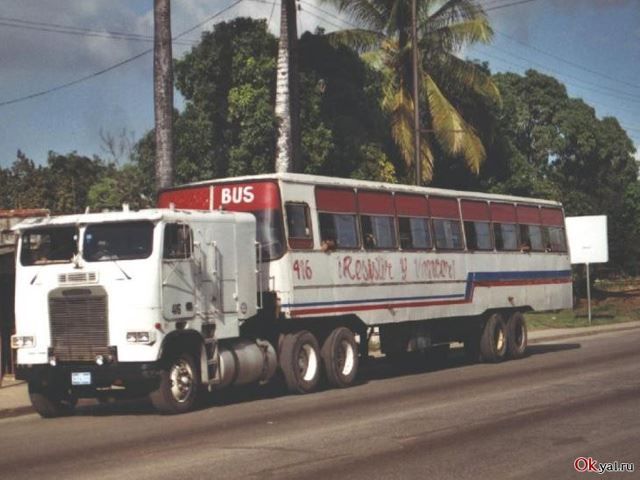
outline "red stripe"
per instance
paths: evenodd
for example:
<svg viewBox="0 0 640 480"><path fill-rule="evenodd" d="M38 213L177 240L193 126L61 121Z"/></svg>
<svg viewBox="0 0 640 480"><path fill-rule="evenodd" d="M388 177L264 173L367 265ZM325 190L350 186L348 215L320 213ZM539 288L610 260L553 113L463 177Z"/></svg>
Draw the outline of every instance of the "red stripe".
<svg viewBox="0 0 640 480"><path fill-rule="evenodd" d="M510 286L541 285L546 284L556 284L571 283L571 278L560 278L548 279L519 280L497 281L475 282L469 299L453 300L419 301L400 303L386 303L371 305L363 305L332 307L312 308L292 310L290 312L292 316L300 316L312 314L339 313L346 312L380 310L398 308L410 308L428 306L454 305L459 304L471 303L473 299L475 287Z"/></svg>

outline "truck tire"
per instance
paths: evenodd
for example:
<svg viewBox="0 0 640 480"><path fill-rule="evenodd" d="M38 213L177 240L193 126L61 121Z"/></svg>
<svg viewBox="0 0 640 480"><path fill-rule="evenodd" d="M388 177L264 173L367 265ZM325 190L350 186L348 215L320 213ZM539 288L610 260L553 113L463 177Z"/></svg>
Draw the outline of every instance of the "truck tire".
<svg viewBox="0 0 640 480"><path fill-rule="evenodd" d="M338 327L331 332L324 342L321 350L321 354L328 384L333 387L342 388L350 386L356 378L359 362L358 347L352 331L345 327Z"/></svg>
<svg viewBox="0 0 640 480"><path fill-rule="evenodd" d="M149 395L151 402L158 412L162 414L177 414L187 412L194 408L200 389L200 376L193 357L190 353L182 352L173 355L169 357L165 367L161 373L159 387Z"/></svg>
<svg viewBox="0 0 640 480"><path fill-rule="evenodd" d="M509 318L507 325L507 355L509 358L516 359L521 358L525 355L528 339L526 322L522 313L520 312L514 312Z"/></svg>
<svg viewBox="0 0 640 480"><path fill-rule="evenodd" d="M279 364L283 373L286 385L289 392L297 394L302 394L309 393L315 390L319 382L320 376L320 350L316 337L307 330L282 335L280 343Z"/></svg>
<svg viewBox="0 0 640 480"><path fill-rule="evenodd" d="M44 387L29 383L28 388L30 400L35 411L43 418L52 418L71 415L74 410L78 399L64 392L48 387Z"/></svg>
<svg viewBox="0 0 640 480"><path fill-rule="evenodd" d="M505 323L501 314L495 313L488 318L485 324L480 340L480 352L482 360L486 362L495 363L504 360L507 349L507 332Z"/></svg>

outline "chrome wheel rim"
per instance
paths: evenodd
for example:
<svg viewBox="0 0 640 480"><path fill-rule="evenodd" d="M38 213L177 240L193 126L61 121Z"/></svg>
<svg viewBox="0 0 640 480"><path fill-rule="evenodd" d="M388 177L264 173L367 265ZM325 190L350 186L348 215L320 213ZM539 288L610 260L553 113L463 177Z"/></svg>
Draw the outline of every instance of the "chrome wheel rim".
<svg viewBox="0 0 640 480"><path fill-rule="evenodd" d="M343 376L348 376L353 370L355 362L355 352L353 346L350 342L346 340L342 340L340 343L337 355L338 365L340 372Z"/></svg>
<svg viewBox="0 0 640 480"><path fill-rule="evenodd" d="M179 403L183 403L189 400L193 392L195 383L194 373L190 364L182 358L172 365L169 373L171 385L171 393L175 401Z"/></svg>
<svg viewBox="0 0 640 480"><path fill-rule="evenodd" d="M298 357L298 366L301 378L307 382L311 381L316 376L318 368L318 358L316 350L310 344L304 344L300 350Z"/></svg>

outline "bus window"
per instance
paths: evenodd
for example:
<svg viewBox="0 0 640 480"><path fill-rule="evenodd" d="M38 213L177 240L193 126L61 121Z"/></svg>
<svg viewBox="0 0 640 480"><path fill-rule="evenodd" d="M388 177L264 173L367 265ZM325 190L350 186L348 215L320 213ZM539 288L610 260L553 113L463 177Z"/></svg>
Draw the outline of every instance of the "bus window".
<svg viewBox="0 0 640 480"><path fill-rule="evenodd" d="M406 250L419 249L431 249L433 245L429 226L428 219L424 218L406 217L398 217L399 226L400 242L401 248Z"/></svg>
<svg viewBox="0 0 640 480"><path fill-rule="evenodd" d="M435 197L429 197L428 202L433 221L436 248L441 249L458 250L462 250L464 247L457 199L453 198Z"/></svg>
<svg viewBox="0 0 640 480"><path fill-rule="evenodd" d="M435 234L436 247L440 249L446 249L459 250L463 249L463 245L460 222L455 220L433 219L433 222Z"/></svg>
<svg viewBox="0 0 640 480"><path fill-rule="evenodd" d="M566 239L564 229L564 216L561 208L547 207L541 207L541 216L543 227L543 232L545 236L544 242L546 250L554 252L567 252Z"/></svg>
<svg viewBox="0 0 640 480"><path fill-rule="evenodd" d="M548 241L548 247L551 251L556 252L567 252L566 240L565 235L564 228L560 227L545 227L547 231Z"/></svg>
<svg viewBox="0 0 640 480"><path fill-rule="evenodd" d="M518 221L520 228L520 234L521 250L544 251L545 247L542 230L540 210L537 206L523 205L517 205L516 209Z"/></svg>
<svg viewBox="0 0 640 480"><path fill-rule="evenodd" d="M462 216L464 223L465 234L468 250L493 250L490 225L489 205L486 201L470 200L463 199L460 203Z"/></svg>
<svg viewBox="0 0 640 480"><path fill-rule="evenodd" d="M500 251L513 251L518 250L517 228L515 224L507 223L494 223L493 227L496 249Z"/></svg>
<svg viewBox="0 0 640 480"><path fill-rule="evenodd" d="M393 249L397 248L394 201L393 196L390 192L385 192L361 190L357 192L358 206L358 211L360 215L361 230L363 238L364 249Z"/></svg>
<svg viewBox="0 0 640 480"><path fill-rule="evenodd" d="M545 247L543 239L542 227L538 225L520 225L521 248L526 250L528 248L533 251L544 251Z"/></svg>
<svg viewBox="0 0 640 480"><path fill-rule="evenodd" d="M326 243L330 242L334 243L337 248L341 248L352 249L359 248L359 242L358 233L355 215L348 214L326 213L319 213L320 233L321 241Z"/></svg>
<svg viewBox="0 0 640 480"><path fill-rule="evenodd" d="M313 248L313 238L312 234L309 209L306 203L286 203L286 210L289 246L294 249L309 249Z"/></svg>
<svg viewBox="0 0 640 480"><path fill-rule="evenodd" d="M371 216L361 215L361 223L364 247L367 249L387 249L396 248L396 240L394 218L387 216Z"/></svg>
<svg viewBox="0 0 640 480"><path fill-rule="evenodd" d="M489 224L488 222L474 221L465 221L464 224L467 247L470 250L492 250L493 248Z"/></svg>

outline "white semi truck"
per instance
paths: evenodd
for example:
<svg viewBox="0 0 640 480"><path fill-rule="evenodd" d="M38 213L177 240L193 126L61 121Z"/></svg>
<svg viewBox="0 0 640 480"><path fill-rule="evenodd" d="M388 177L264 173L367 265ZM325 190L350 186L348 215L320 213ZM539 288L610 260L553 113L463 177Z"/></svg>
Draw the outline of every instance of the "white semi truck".
<svg viewBox="0 0 640 480"><path fill-rule="evenodd" d="M561 204L551 201L292 174L279 174L201 182L160 192L157 209L28 219L14 228L19 232L16 274L16 331L11 344L17 351L17 377L28 381L32 404L44 418L70 413L77 398L148 394L156 408L163 413L180 413L192 409L201 390L268 381L279 371L290 392L307 393L316 390L322 379L332 387L348 387L355 381L360 360L368 355L368 335L377 327L383 353L395 358L413 358L433 348L446 351L450 342L463 342L469 358L494 362L525 355L527 334L523 311L569 308L572 302L571 275Z"/></svg>

